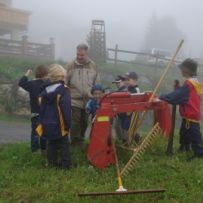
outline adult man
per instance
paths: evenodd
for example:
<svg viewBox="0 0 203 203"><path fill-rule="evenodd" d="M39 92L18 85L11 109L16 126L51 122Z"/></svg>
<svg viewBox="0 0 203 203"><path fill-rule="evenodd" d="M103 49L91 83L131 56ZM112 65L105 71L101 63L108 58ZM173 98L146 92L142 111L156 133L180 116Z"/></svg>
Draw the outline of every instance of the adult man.
<svg viewBox="0 0 203 203"><path fill-rule="evenodd" d="M91 88L96 84L100 82L99 74L98 73L96 69L96 64L89 58L88 53L88 46L84 44L81 44L77 46L77 56L75 60L67 66L67 84L70 88L71 93L72 119L72 124L71 133L72 143L80 143L83 141L85 133L87 126L87 115L85 111L85 107L88 100L92 97L91 92Z"/></svg>

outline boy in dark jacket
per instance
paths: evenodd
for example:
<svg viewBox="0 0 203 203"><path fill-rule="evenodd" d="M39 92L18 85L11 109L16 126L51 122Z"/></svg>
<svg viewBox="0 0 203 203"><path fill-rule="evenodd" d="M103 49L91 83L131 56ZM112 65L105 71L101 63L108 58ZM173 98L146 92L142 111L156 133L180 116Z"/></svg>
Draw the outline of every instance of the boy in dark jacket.
<svg viewBox="0 0 203 203"><path fill-rule="evenodd" d="M125 74L127 86L128 86L128 91L133 94L137 94L141 92L140 91L138 84L137 86L138 77L139 78L136 72L129 72ZM131 121L132 114L128 115L128 119L126 119L125 126L125 128L129 130ZM137 144L140 140L140 134L138 133L137 132L134 136L134 139ZM137 122L139 118L139 113L137 112L133 112L137 114Z"/></svg>
<svg viewBox="0 0 203 203"><path fill-rule="evenodd" d="M44 85L45 85L48 83L47 79L48 71L48 67L43 65L41 65L37 67L35 71L35 78L37 79L31 80L29 82L28 78L29 76L32 72L33 71L29 69L25 74L19 81L19 86L25 90L29 93L30 100L31 114L31 151L34 152L38 151L39 147L41 150L45 150L46 148L46 139L43 137L39 139L39 138L36 134L35 130L39 120L39 112L38 97L40 93L43 89Z"/></svg>
<svg viewBox="0 0 203 203"><path fill-rule="evenodd" d="M46 136L47 140L47 157L49 166L57 167L59 166L65 169L69 169L71 166L70 154L69 149L69 135L71 124L71 99L68 87L64 85L65 75L66 77L66 72L64 68L57 64L55 64L50 67L48 76L51 82L40 95L39 99L40 109L40 124L37 129L38 134L42 136ZM57 152L59 148L61 161L58 161Z"/></svg>
<svg viewBox="0 0 203 203"><path fill-rule="evenodd" d="M130 117L125 113L119 113L115 118L115 127L116 135L117 135L119 139L123 141L123 143L126 143L128 139L128 130L130 121ZM117 85L117 92L128 92L128 88L126 84L126 77L121 75L118 75L112 83Z"/></svg>
<svg viewBox="0 0 203 203"><path fill-rule="evenodd" d="M182 74L186 79L182 87L179 88L173 92L169 94L160 96L160 99L165 101L171 104L179 105L180 114L182 118L182 122L180 132L180 150L189 150L190 144L195 155L187 160L191 160L196 157L203 157L203 144L200 129L201 109L200 111L201 101L201 96L203 92L201 84L198 81L196 77L197 75L197 63L191 59L187 59L181 63L179 66Z"/></svg>
<svg viewBox="0 0 203 203"><path fill-rule="evenodd" d="M138 85L137 84L138 76L136 72L129 72L125 74L126 79L128 88L128 91L131 93L140 93L140 90Z"/></svg>

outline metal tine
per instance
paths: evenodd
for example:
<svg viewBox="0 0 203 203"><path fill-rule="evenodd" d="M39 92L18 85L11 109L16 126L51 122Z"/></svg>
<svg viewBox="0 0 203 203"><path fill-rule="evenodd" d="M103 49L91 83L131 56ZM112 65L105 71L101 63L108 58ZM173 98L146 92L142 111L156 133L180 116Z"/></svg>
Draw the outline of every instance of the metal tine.
<svg viewBox="0 0 203 203"><path fill-rule="evenodd" d="M133 155L125 166L121 172L121 175L126 175L126 171L128 174L132 169L133 171L133 168L137 161L139 161L139 160L144 153L147 148L151 145L155 138L158 134L160 132L160 128L158 123L157 123L148 134L147 136L139 147L137 151L135 151Z"/></svg>

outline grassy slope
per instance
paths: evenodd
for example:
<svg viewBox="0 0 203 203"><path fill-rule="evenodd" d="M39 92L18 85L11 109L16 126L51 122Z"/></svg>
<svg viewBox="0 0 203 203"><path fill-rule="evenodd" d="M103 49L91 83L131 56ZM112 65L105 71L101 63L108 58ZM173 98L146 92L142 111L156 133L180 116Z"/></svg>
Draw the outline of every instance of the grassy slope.
<svg viewBox="0 0 203 203"><path fill-rule="evenodd" d="M176 154L172 157L165 156L165 147L166 141L160 137L152 147L142 158L134 169L124 180L124 185L129 189L166 188L165 194L155 194L137 195L118 197L112 197L84 198L81 200L77 195L78 192L95 192L114 191L117 187L117 185L114 167L110 167L105 170L98 170L89 166L85 154L85 149L78 148L72 149L72 158L78 165L78 167L69 171L56 170L45 167L46 160L39 154L31 154L27 143L4 146L0 147L0 202L52 202L56 203L71 202L77 203L78 202L125 202L174 202L195 202L199 203L203 202L203 195L202 191L203 185L203 160L198 159L189 163L185 161L186 154ZM122 166L129 155L126 151L119 150L119 159Z"/></svg>
<svg viewBox="0 0 203 203"><path fill-rule="evenodd" d="M34 69L37 65L44 64L49 64L53 62L47 61L37 61L39 62L33 61L29 61L18 59L9 59L5 58L0 60L0 80L3 81L14 81L19 79L22 75L28 68L30 69Z"/></svg>
<svg viewBox="0 0 203 203"><path fill-rule="evenodd" d="M196 160L191 163L185 162L186 156L183 154L176 154L172 158L164 155L166 142L160 138L137 165L133 172L123 180L126 188L133 189L158 188L163 187L167 189L166 194L135 195L137 196L100 198L95 199L91 198L85 198L81 200L77 197L77 193L83 191L114 191L117 187L114 166L102 171L94 169L88 165L84 149L76 149L72 150L73 160L78 163L79 167L70 171L57 171L53 169L47 169L45 166L46 160L39 154L31 154L27 143L15 145L1 146L0 149L0 202L79 202L156 202L203 202L203 196L202 192L203 184L203 160ZM122 74L130 70L136 70L139 75L150 77L153 81L157 81L163 69L155 69L147 67L119 64L115 70L113 64L104 64L98 67L100 71L105 75L104 79L108 76L114 76L117 74ZM27 67L33 67L34 63L21 61L9 61L5 60L0 62L0 79L12 80L16 80L20 77ZM169 74L165 82L162 87L162 92L166 90L169 91L172 87L172 82L179 74L174 68ZM122 165L127 158L128 154L119 150L119 155ZM141 82L140 86L142 90L154 89ZM0 119L7 120L11 119L6 116L0 116ZM105 80L105 85L111 85L111 80ZM202 75L202 70L199 74Z"/></svg>

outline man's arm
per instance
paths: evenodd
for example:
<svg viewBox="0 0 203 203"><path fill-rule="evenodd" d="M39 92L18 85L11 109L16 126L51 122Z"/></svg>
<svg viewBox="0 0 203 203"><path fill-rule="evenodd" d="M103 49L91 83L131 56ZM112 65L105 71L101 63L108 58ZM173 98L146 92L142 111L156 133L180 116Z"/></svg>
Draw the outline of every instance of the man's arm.
<svg viewBox="0 0 203 203"><path fill-rule="evenodd" d="M171 93L164 95L162 95L158 98L165 101L171 104L176 105L183 104L187 102L189 98L189 90L186 84L183 85L183 86L177 89Z"/></svg>

